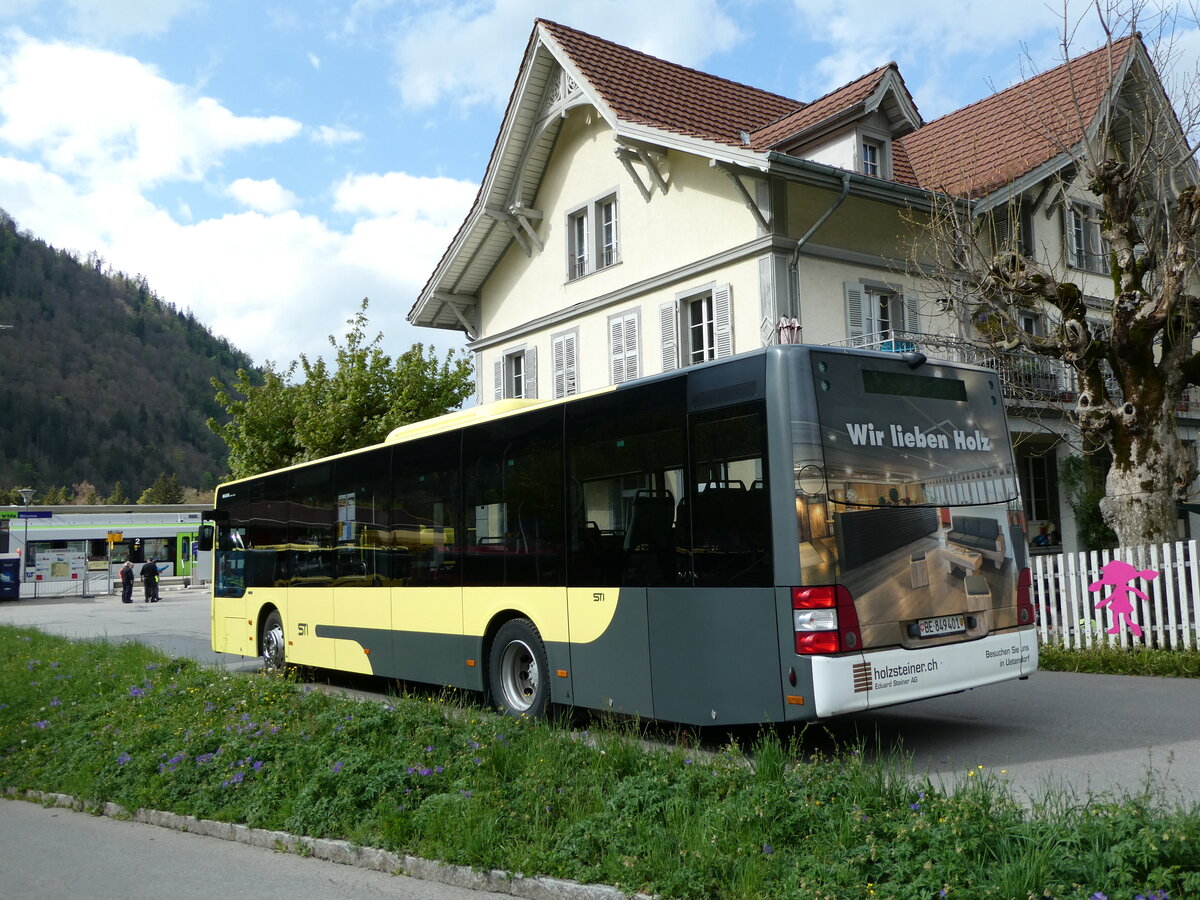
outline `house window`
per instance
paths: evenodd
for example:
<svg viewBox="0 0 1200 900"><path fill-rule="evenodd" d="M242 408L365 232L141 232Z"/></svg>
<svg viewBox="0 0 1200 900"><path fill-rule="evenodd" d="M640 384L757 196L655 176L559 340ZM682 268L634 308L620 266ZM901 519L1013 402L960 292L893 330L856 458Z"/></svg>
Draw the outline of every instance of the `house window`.
<svg viewBox="0 0 1200 900"><path fill-rule="evenodd" d="M911 349L911 335L920 332L919 302L917 296L906 296L896 289L882 285L850 282L845 284L847 335L851 346L881 346L885 349ZM903 340L897 342L897 332L905 334Z"/></svg>
<svg viewBox="0 0 1200 900"><path fill-rule="evenodd" d="M615 194L610 194L576 209L569 213L567 222L568 250L568 280L573 280L613 265L619 262L618 235L617 199Z"/></svg>
<svg viewBox="0 0 1200 900"><path fill-rule="evenodd" d="M553 336L552 341L553 367L553 383L554 397L559 398L573 395L578 393L576 356L577 332L573 331Z"/></svg>
<svg viewBox="0 0 1200 900"><path fill-rule="evenodd" d="M537 381L536 348L528 347L506 353L495 361L493 371L494 388L493 395L494 400L513 398L537 398Z"/></svg>
<svg viewBox="0 0 1200 900"><path fill-rule="evenodd" d="M569 217L569 254L568 258L569 280L581 277L590 271L588 263L588 216L586 209L575 213Z"/></svg>
<svg viewBox="0 0 1200 900"><path fill-rule="evenodd" d="M1039 337L1043 336L1043 327L1042 318L1040 314L1028 311L1020 311L1018 314L1018 321L1020 326L1023 331L1032 336Z"/></svg>
<svg viewBox="0 0 1200 900"><path fill-rule="evenodd" d="M862 153L861 166L862 174L874 177L882 177L882 148L879 142L872 140L863 140L862 145Z"/></svg>
<svg viewBox="0 0 1200 900"><path fill-rule="evenodd" d="M710 291L698 297L684 302L686 311L686 332L685 351L689 364L694 364L715 359L715 326L713 314L713 299Z"/></svg>
<svg viewBox="0 0 1200 900"><path fill-rule="evenodd" d="M719 284L697 291L679 295L675 301L660 306L660 322L662 338L662 371L670 371L682 365L692 365L733 354L731 293L729 284Z"/></svg>
<svg viewBox="0 0 1200 900"><path fill-rule="evenodd" d="M1069 265L1075 268L1100 274L1107 274L1109 270L1109 245L1100 234L1099 211L1091 207L1075 204L1070 207L1068 214L1068 232L1067 237Z"/></svg>
<svg viewBox="0 0 1200 900"><path fill-rule="evenodd" d="M1021 489L1026 509L1027 518L1035 523L1053 519L1052 494L1052 472L1053 456L1049 453L1027 455L1024 460Z"/></svg>
<svg viewBox="0 0 1200 900"><path fill-rule="evenodd" d="M608 322L610 341L610 369L611 383L617 384L640 377L639 352L639 319L637 311L631 311L626 313L610 316Z"/></svg>
<svg viewBox="0 0 1200 900"><path fill-rule="evenodd" d="M1028 259L1036 259L1033 237L1033 220L1031 208L1027 205L1011 205L997 209L993 214L993 245L995 253L1007 249L1013 249Z"/></svg>
<svg viewBox="0 0 1200 900"><path fill-rule="evenodd" d="M525 394L525 358L524 353L508 354L504 360L504 368L505 386L504 393L505 397L518 398L523 398Z"/></svg>
<svg viewBox="0 0 1200 900"><path fill-rule="evenodd" d="M598 204L597 211L599 224L598 235L599 239L598 268L605 268L617 263L617 235L616 202L615 197L611 197Z"/></svg>

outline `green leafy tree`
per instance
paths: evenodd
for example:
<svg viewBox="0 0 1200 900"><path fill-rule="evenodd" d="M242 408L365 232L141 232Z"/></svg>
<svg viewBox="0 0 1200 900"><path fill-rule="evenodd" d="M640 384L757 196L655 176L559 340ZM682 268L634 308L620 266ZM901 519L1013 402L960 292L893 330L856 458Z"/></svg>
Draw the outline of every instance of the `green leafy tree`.
<svg viewBox="0 0 1200 900"><path fill-rule="evenodd" d="M183 503L185 498L185 491L178 478L175 474L160 473L155 482L142 493L137 504L146 505L154 505L177 504Z"/></svg>
<svg viewBox="0 0 1200 900"><path fill-rule="evenodd" d="M113 486L111 493L104 499L104 503L110 505L126 505L130 503L130 499L121 481L117 481Z"/></svg>
<svg viewBox="0 0 1200 900"><path fill-rule="evenodd" d="M38 502L42 505L69 505L73 499L73 494L69 489L64 486L50 486L44 493Z"/></svg>
<svg viewBox="0 0 1200 900"><path fill-rule="evenodd" d="M281 372L269 364L261 384L253 384L248 374L240 370L234 389L241 399L235 399L228 388L214 380L217 401L231 417L223 426L210 419L208 426L222 436L229 447L229 469L236 478L381 442L396 427L436 416L462 405L473 389L471 361L450 351L444 360L418 342L394 360L381 349L381 333L368 340L367 299L349 321L343 345L330 335L329 340L336 353L332 368L322 357L313 362L303 355ZM303 377L299 383L289 383L298 373Z"/></svg>
<svg viewBox="0 0 1200 900"><path fill-rule="evenodd" d="M228 421L222 424L209 417L207 426L219 435L227 444L229 472L236 477L288 466L304 458L303 450L297 439L295 426L298 404L298 387L287 382L296 369L296 362L281 372L268 362L258 383L245 368L238 369L236 379L231 389L214 377L212 384L217 390L215 400L228 414Z"/></svg>

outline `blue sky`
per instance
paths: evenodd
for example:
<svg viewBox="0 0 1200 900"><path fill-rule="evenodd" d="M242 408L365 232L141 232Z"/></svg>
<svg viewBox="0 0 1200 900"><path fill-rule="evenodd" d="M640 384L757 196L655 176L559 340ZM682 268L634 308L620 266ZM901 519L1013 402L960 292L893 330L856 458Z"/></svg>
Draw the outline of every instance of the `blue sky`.
<svg viewBox="0 0 1200 900"><path fill-rule="evenodd" d="M371 297L370 319L393 355L419 340L443 350L463 344L456 333L411 328L404 317L461 222L478 186L536 16L551 19L661 57L807 102L889 60L896 60L923 117L928 121L1061 61L1062 8L1042 0L936 0L922 3L899 0L542 0L0 0L0 206L37 237L85 256L95 251L114 269L145 276L164 299L184 308L260 362L331 355L326 335L341 334L362 297ZM1093 8L1080 3L1066 11L1074 53L1092 49L1103 40ZM1200 55L1200 38L1192 21L1180 23L1181 68L1190 73Z"/></svg>

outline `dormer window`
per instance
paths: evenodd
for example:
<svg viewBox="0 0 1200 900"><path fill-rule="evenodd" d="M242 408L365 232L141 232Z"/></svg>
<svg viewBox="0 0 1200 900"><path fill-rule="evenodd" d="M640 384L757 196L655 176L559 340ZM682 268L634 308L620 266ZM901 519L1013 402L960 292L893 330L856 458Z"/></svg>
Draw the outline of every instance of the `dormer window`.
<svg viewBox="0 0 1200 900"><path fill-rule="evenodd" d="M855 151L857 155L856 168L862 174L873 178L890 179L891 175L890 144L889 137L885 132L874 129L860 128L857 131L857 142Z"/></svg>
<svg viewBox="0 0 1200 900"><path fill-rule="evenodd" d="M861 168L862 174L874 177L881 177L881 166L882 148L879 142L867 139L862 142L862 163Z"/></svg>

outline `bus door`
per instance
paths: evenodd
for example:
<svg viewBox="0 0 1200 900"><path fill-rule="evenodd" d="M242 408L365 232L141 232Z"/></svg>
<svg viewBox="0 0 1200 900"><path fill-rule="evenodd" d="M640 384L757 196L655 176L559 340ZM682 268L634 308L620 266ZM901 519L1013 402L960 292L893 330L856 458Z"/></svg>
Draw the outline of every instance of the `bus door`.
<svg viewBox="0 0 1200 900"><path fill-rule="evenodd" d="M176 575L191 576L196 562L197 535L193 533L183 533L176 536Z"/></svg>
<svg viewBox="0 0 1200 900"><path fill-rule="evenodd" d="M17 555L0 554L0 599L19 599L20 591L20 568L21 558Z"/></svg>

